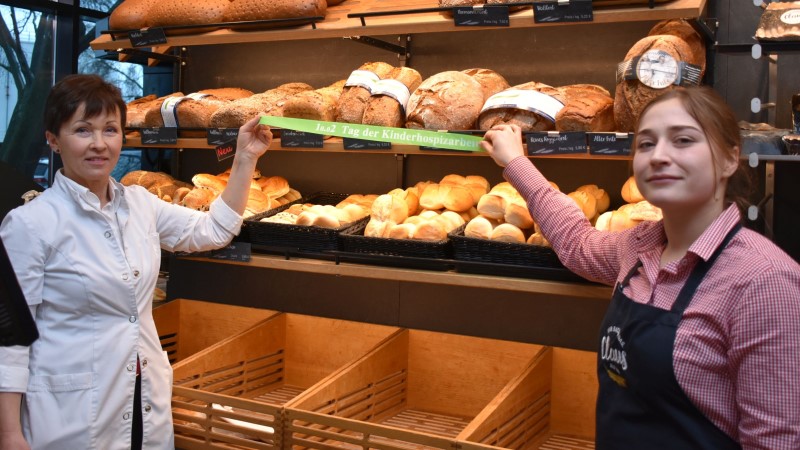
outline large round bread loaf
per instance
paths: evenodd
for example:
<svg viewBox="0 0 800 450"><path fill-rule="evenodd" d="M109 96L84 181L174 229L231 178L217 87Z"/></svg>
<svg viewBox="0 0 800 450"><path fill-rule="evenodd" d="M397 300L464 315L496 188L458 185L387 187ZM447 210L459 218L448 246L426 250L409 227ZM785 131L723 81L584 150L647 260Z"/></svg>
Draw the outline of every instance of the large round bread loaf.
<svg viewBox="0 0 800 450"><path fill-rule="evenodd" d="M362 123L365 108L371 95L370 89L362 86L354 85L344 87L337 108L336 121L348 123ZM368 62L359 66L358 70L372 72L380 79L385 77L391 72L394 67L387 63L383 62Z"/></svg>
<svg viewBox="0 0 800 450"><path fill-rule="evenodd" d="M109 17L109 28L112 30L118 30L139 29L152 26L150 19L150 12L153 6L158 3L158 0L125 0L112 11Z"/></svg>
<svg viewBox="0 0 800 450"><path fill-rule="evenodd" d="M496 108L487 110L480 114L478 121L478 127L482 130L490 130L494 125L507 124L515 124L519 126L523 132L530 131L549 131L555 129L555 123L543 116L534 112L528 110L515 108ZM564 103L566 102L565 94L557 89L543 83L535 82L530 82L519 85L513 86L509 89L516 90L531 90L546 94Z"/></svg>
<svg viewBox="0 0 800 450"><path fill-rule="evenodd" d="M674 88L674 84L662 89L656 89L646 86L637 79L630 80L620 80L616 87L614 102L614 116L619 131L634 131L640 113L649 102L665 92ZM665 52L677 61L689 61L693 58L691 47L680 37L669 35L655 35L646 37L638 41L629 51L624 60L627 61L641 55L650 50L660 50Z"/></svg>
<svg viewBox="0 0 800 450"><path fill-rule="evenodd" d="M685 61L701 68L701 76L705 73L706 63L706 48L704 40L700 34L695 30L687 20L683 19L669 19L658 23L649 31L648 36L659 35L672 35L681 38L688 44L692 51L692 58Z"/></svg>
<svg viewBox="0 0 800 450"><path fill-rule="evenodd" d="M484 95L484 101L493 95L509 88L510 86L506 79L501 75L499 73L489 69L479 68L463 69L462 72L473 77L481 84Z"/></svg>
<svg viewBox="0 0 800 450"><path fill-rule="evenodd" d="M294 18L302 17L325 16L327 9L327 2L324 0L224 0L229 4L224 13L224 21L229 22Z"/></svg>
<svg viewBox="0 0 800 450"><path fill-rule="evenodd" d="M398 100L389 95L377 95L374 93L367 100L362 119L363 124L380 126L395 127L401 127L405 126L406 120L406 108L409 102L405 105L401 105ZM414 69L407 67L395 67L385 77L386 80L394 80L402 84L407 90L408 94L415 91L422 81L421 74Z"/></svg>
<svg viewBox="0 0 800 450"><path fill-rule="evenodd" d="M471 76L459 71L446 71L434 75L423 81L410 97L407 110L406 128L441 130L462 130L473 129L484 102L483 86Z"/></svg>

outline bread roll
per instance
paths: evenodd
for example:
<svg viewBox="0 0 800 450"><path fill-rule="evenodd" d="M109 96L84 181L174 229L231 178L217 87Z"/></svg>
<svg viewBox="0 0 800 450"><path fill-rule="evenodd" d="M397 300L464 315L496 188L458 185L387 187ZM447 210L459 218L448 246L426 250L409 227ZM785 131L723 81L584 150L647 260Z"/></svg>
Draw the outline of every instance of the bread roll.
<svg viewBox="0 0 800 450"><path fill-rule="evenodd" d="M214 175L210 174L200 173L202 174L197 174L192 177L192 182L196 187L208 189L218 194L222 192L227 184L225 181Z"/></svg>
<svg viewBox="0 0 800 450"><path fill-rule="evenodd" d="M618 131L633 132L641 112L648 103L665 92L673 89L677 86L670 85L662 89L656 89L646 86L637 79L623 80L617 82L614 101L614 116ZM657 50L664 51L677 61L689 61L693 59L692 48L680 37L669 35L655 35L646 37L638 41L629 51L623 61L627 61L639 56L650 50Z"/></svg>
<svg viewBox="0 0 800 450"><path fill-rule="evenodd" d="M368 72L366 79L362 74L356 72L348 79L340 97L337 107L336 122L355 123L360 124L363 120L364 111L371 94L372 85L368 84L371 79L369 73L373 74L376 79L380 79L385 77L392 71L393 67L389 64L382 62L369 62L360 66L356 71Z"/></svg>
<svg viewBox="0 0 800 450"><path fill-rule="evenodd" d="M417 228L417 226L412 223L404 223L402 224L395 224L390 226L387 237L393 239L413 239Z"/></svg>
<svg viewBox="0 0 800 450"><path fill-rule="evenodd" d="M212 201L219 195L210 189L202 188L195 188L186 194L182 201L182 205L189 208L202 211L207 211L209 208Z"/></svg>
<svg viewBox="0 0 800 450"><path fill-rule="evenodd" d="M503 223L493 229L490 238L492 240L514 243L525 243L526 241L524 234L519 228L511 224Z"/></svg>
<svg viewBox="0 0 800 450"><path fill-rule="evenodd" d="M467 187L459 185L443 185L439 184L439 195L442 196L442 204L445 209L457 212L461 212L469 210L474 204L472 193L470 191Z"/></svg>
<svg viewBox="0 0 800 450"><path fill-rule="evenodd" d="M656 221L661 220L663 216L660 208L656 207L648 202L644 200L634 204L630 210L629 215L632 220L643 221L645 220L650 221Z"/></svg>
<svg viewBox="0 0 800 450"><path fill-rule="evenodd" d="M432 210L436 210L444 208L444 191L440 189L440 185L437 183L431 183L426 185L419 199L419 204L421 208Z"/></svg>
<svg viewBox="0 0 800 450"><path fill-rule="evenodd" d="M532 233L526 241L528 244L541 246L550 247L549 241L540 233Z"/></svg>
<svg viewBox="0 0 800 450"><path fill-rule="evenodd" d="M526 205L525 201L520 198L520 200L508 203L505 210L504 217L505 222L512 224L521 229L528 229L533 227L534 221Z"/></svg>
<svg viewBox="0 0 800 450"><path fill-rule="evenodd" d="M420 73L414 69L407 67L396 67L389 72L386 77L379 81L367 101L361 123L371 125L393 127L401 127L405 126L410 93L417 89L422 80Z"/></svg>
<svg viewBox="0 0 800 450"><path fill-rule="evenodd" d="M629 203L637 203L644 200L644 198L641 194L639 190L634 177L630 176L623 185L621 191L621 195L624 200Z"/></svg>
<svg viewBox="0 0 800 450"><path fill-rule="evenodd" d="M423 81L410 97L407 110L406 128L444 130L464 130L473 129L484 102L483 93L483 86L471 76L457 71L446 71L434 75Z"/></svg>
<svg viewBox="0 0 800 450"><path fill-rule="evenodd" d="M484 217L479 215L470 220L467 224L464 230L464 235L468 237L486 239L490 239L493 228L492 223Z"/></svg>
<svg viewBox="0 0 800 450"><path fill-rule="evenodd" d="M603 213L607 211L610 205L610 198L608 194L605 190L600 188L594 184L586 184L588 185L583 185L577 188L576 191L583 191L594 196L597 204L596 208L598 213Z"/></svg>
<svg viewBox="0 0 800 450"><path fill-rule="evenodd" d="M290 192L290 188L288 180L280 176L272 176L268 177L262 177L255 181L263 192L273 198L282 197Z"/></svg>
<svg viewBox="0 0 800 450"><path fill-rule="evenodd" d="M597 213L597 208L596 199L593 195L583 191L574 191L568 194L568 195L578 206L582 211L588 220L594 218Z"/></svg>
<svg viewBox="0 0 800 450"><path fill-rule="evenodd" d="M373 202L371 209L371 218L377 220L387 222L401 223L409 216L407 203L403 200L395 196L387 194L378 196Z"/></svg>
<svg viewBox="0 0 800 450"><path fill-rule="evenodd" d="M414 239L420 240L437 241L442 241L447 239L447 232L440 222L436 220L429 220L421 223L417 226L414 236Z"/></svg>
<svg viewBox="0 0 800 450"><path fill-rule="evenodd" d="M481 197L477 205L478 212L484 217L494 219L503 219L505 215L506 205L506 199L501 195L494 193L490 193Z"/></svg>
<svg viewBox="0 0 800 450"><path fill-rule="evenodd" d="M379 238L387 237L391 227L396 223L384 221L372 218L368 223L364 231L364 236L368 237L372 237Z"/></svg>

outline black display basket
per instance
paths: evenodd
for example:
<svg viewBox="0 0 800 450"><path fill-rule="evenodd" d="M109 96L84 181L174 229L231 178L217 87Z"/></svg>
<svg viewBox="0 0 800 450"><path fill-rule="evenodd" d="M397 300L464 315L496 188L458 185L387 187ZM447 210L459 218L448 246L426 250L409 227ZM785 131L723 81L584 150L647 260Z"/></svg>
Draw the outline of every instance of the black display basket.
<svg viewBox="0 0 800 450"><path fill-rule="evenodd" d="M551 248L532 244L512 243L464 236L465 224L448 234L449 239L452 243L455 269L460 272L467 273L530 278L573 282L588 281L565 268Z"/></svg>
<svg viewBox="0 0 800 450"><path fill-rule="evenodd" d="M315 193L266 212L249 217L244 220L240 240L250 242L253 250L271 253L317 253L339 250L339 233L367 222L368 218L353 222L334 229L321 227L267 222L259 222L263 218L270 217L287 209L292 205L299 203L307 203L323 205L335 205L348 197L348 194L330 193Z"/></svg>

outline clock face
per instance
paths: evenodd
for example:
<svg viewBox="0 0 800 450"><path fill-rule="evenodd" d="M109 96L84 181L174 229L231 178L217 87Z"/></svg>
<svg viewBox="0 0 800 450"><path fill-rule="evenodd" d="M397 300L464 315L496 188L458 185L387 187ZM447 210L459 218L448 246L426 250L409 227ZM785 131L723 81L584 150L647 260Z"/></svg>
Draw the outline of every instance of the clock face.
<svg viewBox="0 0 800 450"><path fill-rule="evenodd" d="M640 57L636 65L636 74L638 79L647 86L656 89L663 89L672 84L677 80L679 70L677 61L669 54L661 50L649 50Z"/></svg>

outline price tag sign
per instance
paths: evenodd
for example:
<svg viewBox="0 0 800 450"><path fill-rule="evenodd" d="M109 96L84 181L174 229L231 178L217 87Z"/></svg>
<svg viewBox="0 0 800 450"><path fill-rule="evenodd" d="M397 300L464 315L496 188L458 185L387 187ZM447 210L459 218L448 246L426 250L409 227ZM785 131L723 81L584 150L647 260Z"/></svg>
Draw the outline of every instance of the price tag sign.
<svg viewBox="0 0 800 450"><path fill-rule="evenodd" d="M343 140L343 146L345 150L388 150L392 149L392 144L389 142L385 142L366 140L344 137Z"/></svg>
<svg viewBox="0 0 800 450"><path fill-rule="evenodd" d="M591 0L571 0L567 1L548 1L538 2L533 5L534 11L534 19L535 23L581 22L589 22L593 21L593 10Z"/></svg>
<svg viewBox="0 0 800 450"><path fill-rule="evenodd" d="M129 32L129 39L133 47L147 47L155 45L168 43L163 28L148 28L146 29L137 30Z"/></svg>
<svg viewBox="0 0 800 450"><path fill-rule="evenodd" d="M603 133L599 132L591 133L587 133L587 140L589 148L589 153L593 155L614 155L629 156L631 153L634 133Z"/></svg>
<svg viewBox="0 0 800 450"><path fill-rule="evenodd" d="M586 132L533 132L525 134L527 146L527 152L529 156L544 155L575 154L587 153Z"/></svg>
<svg viewBox="0 0 800 450"><path fill-rule="evenodd" d="M236 140L227 143L216 146L215 149L218 161L222 161L229 158L234 156L236 149Z"/></svg>
<svg viewBox="0 0 800 450"><path fill-rule="evenodd" d="M213 259L233 261L250 262L252 253L251 244L247 242L234 241L227 246L220 249L203 252L189 253L179 253L180 256L207 257Z"/></svg>
<svg viewBox="0 0 800 450"><path fill-rule="evenodd" d="M177 128L171 127L158 127L156 128L143 128L140 130L141 134L141 140L143 145L173 145L177 143L178 135Z"/></svg>
<svg viewBox="0 0 800 450"><path fill-rule="evenodd" d="M458 7L453 9L454 26L502 26L506 27L510 26L508 6L486 6L464 7Z"/></svg>
<svg viewBox="0 0 800 450"><path fill-rule="evenodd" d="M285 148L323 148L323 135L293 130L283 129L281 132L281 146Z"/></svg>
<svg viewBox="0 0 800 450"><path fill-rule="evenodd" d="M239 128L208 128L207 131L207 141L208 145L221 145L226 144L232 141L236 141L238 134Z"/></svg>

